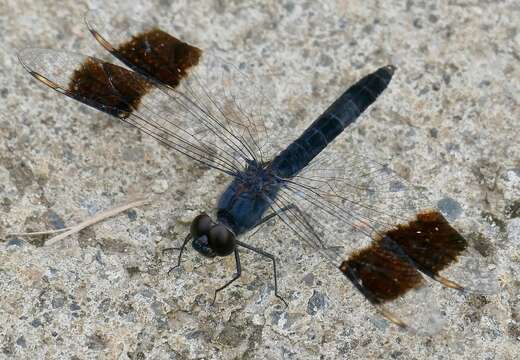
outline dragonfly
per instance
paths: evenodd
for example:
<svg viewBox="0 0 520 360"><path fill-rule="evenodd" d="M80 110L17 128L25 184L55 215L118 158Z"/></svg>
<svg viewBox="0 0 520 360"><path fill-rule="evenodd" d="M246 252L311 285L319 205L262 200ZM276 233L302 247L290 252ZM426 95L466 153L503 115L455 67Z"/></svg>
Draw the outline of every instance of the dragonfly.
<svg viewBox="0 0 520 360"><path fill-rule="evenodd" d="M328 151L347 127L353 126L389 85L397 67L391 65L383 66L364 76L340 95L324 112L282 150L274 153L268 123L279 120L270 102L251 77L214 55L175 37L157 27L122 17L109 17L91 10L85 17L86 25L96 41L122 64L118 65L93 57L60 50L30 48L19 52L20 62L33 77L53 90L106 113L142 131L175 152L227 176L229 180L212 213L202 212L192 220L189 232L180 246L176 267L180 266L183 253L189 242L198 253L208 258L234 256L236 268L234 276L214 292L213 303L219 293L241 277L240 253L245 249L255 252L272 262L275 296L288 305L278 291L277 258L268 251L243 240L247 234L258 234L261 227L275 219L284 224L301 242L339 270L353 285L385 318L399 327L414 331L425 327L436 329L443 326L442 311L434 306L436 283L463 293L469 291L492 293L496 282L487 262L429 201L421 191L409 184L386 165L371 159L351 145L347 146L344 156L331 156Z"/></svg>

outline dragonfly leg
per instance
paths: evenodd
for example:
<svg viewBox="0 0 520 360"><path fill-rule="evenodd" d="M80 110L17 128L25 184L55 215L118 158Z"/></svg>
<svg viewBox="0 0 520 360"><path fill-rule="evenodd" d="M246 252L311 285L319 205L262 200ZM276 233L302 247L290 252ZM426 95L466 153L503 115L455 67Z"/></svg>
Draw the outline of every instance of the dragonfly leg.
<svg viewBox="0 0 520 360"><path fill-rule="evenodd" d="M186 246L188 242L191 237L191 234L188 234L183 242L182 246L180 247L176 247L166 248L162 250L163 253L167 251L178 250L180 250L178 257L178 260L176 265L169 269L168 274L169 274L175 269L180 266L181 260L182 255Z"/></svg>
<svg viewBox="0 0 520 360"><path fill-rule="evenodd" d="M276 260L274 256L262 250L244 243L240 241L237 241L237 245L239 245L243 247L259 254L270 259L272 261L273 265L274 280L275 296L279 299L284 303L287 308L289 306L288 305L286 301L280 296L278 292L277 277L276 264Z"/></svg>
<svg viewBox="0 0 520 360"><path fill-rule="evenodd" d="M234 251L235 256L236 266L236 272L232 279L222 286L215 290L214 295L213 302L212 300L212 304L213 306L216 300L217 294L217 293L229 286L231 284L238 279L241 275L241 266L238 249L236 247Z"/></svg>

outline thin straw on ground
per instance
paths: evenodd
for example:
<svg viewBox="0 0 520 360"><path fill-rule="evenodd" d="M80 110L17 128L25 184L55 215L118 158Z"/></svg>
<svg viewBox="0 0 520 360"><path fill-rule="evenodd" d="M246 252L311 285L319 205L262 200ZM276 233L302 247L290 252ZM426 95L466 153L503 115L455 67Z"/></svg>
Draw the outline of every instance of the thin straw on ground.
<svg viewBox="0 0 520 360"><path fill-rule="evenodd" d="M62 229L25 233L21 233L9 234L15 236L33 236L60 233L62 233L46 241L44 246L50 246L88 227L112 217L130 209L150 204L154 200L150 199L138 198L117 207L96 214L92 217L76 225Z"/></svg>

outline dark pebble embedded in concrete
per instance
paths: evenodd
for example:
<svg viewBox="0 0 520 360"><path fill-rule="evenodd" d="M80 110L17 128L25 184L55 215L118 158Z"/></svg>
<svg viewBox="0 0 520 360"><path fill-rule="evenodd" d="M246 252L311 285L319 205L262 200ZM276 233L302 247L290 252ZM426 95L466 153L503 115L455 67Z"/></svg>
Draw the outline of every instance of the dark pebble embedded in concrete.
<svg viewBox="0 0 520 360"><path fill-rule="evenodd" d="M326 67L330 66L333 62L333 59L329 56L325 54L322 54L320 57L319 65Z"/></svg>
<svg viewBox="0 0 520 360"><path fill-rule="evenodd" d="M283 316L285 315L285 311L274 311L272 314L271 324L272 323L274 325L278 324L278 323Z"/></svg>
<svg viewBox="0 0 520 360"><path fill-rule="evenodd" d="M397 192L405 190L406 187L405 186L402 182L398 181L394 181L389 185L391 193L392 192Z"/></svg>
<svg viewBox="0 0 520 360"><path fill-rule="evenodd" d="M51 302L52 306L54 309L61 308L63 307L65 302L65 298L63 297L55 297L57 298L53 298Z"/></svg>
<svg viewBox="0 0 520 360"><path fill-rule="evenodd" d="M27 347L25 338L22 336L21 336L16 340L16 344L21 347L24 348L26 348Z"/></svg>
<svg viewBox="0 0 520 360"><path fill-rule="evenodd" d="M308 273L303 277L303 281L306 285L310 286L314 284L314 280L315 278L313 273Z"/></svg>
<svg viewBox="0 0 520 360"><path fill-rule="evenodd" d="M326 301L325 297L322 293L315 291L311 297L308 302L307 309L307 313L311 315L314 315L325 307L326 303Z"/></svg>
<svg viewBox="0 0 520 360"><path fill-rule="evenodd" d="M100 351L106 348L107 344L107 340L102 336L98 334L94 334L94 335L89 336L86 344L89 349L94 350Z"/></svg>
<svg viewBox="0 0 520 360"><path fill-rule="evenodd" d="M65 228L65 224L63 219L55 212L53 210L49 210L47 213L47 216L48 220L53 228L56 229L61 229Z"/></svg>
<svg viewBox="0 0 520 360"><path fill-rule="evenodd" d="M290 13L294 10L295 6L293 2L288 2L283 5L283 7L288 11L286 12Z"/></svg>
<svg viewBox="0 0 520 360"><path fill-rule="evenodd" d="M439 19L439 17L433 14L431 14L428 16L428 20L432 23L436 23Z"/></svg>
<svg viewBox="0 0 520 360"><path fill-rule="evenodd" d="M108 298L105 299L99 303L98 308L100 312L105 312L109 310L111 306L111 300Z"/></svg>
<svg viewBox="0 0 520 360"><path fill-rule="evenodd" d="M447 220L454 220L456 219L462 214L463 210L459 203L453 199L448 197L446 197L438 201L437 206L440 211L449 219Z"/></svg>
<svg viewBox="0 0 520 360"><path fill-rule="evenodd" d="M7 247L14 246L20 247L24 246L25 243L26 242L20 239L12 239L8 241L6 245Z"/></svg>
<svg viewBox="0 0 520 360"><path fill-rule="evenodd" d="M137 212L133 209L132 209L127 212L127 214L128 218L132 221L136 220L137 216Z"/></svg>
<svg viewBox="0 0 520 360"><path fill-rule="evenodd" d="M30 324L34 327L36 328L37 327L42 326L42 324L40 320L38 319L34 319Z"/></svg>

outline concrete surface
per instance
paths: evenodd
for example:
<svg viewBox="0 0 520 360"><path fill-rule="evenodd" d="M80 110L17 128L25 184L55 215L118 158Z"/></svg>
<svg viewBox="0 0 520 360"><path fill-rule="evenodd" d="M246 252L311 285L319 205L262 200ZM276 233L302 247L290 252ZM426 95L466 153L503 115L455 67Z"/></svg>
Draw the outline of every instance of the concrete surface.
<svg viewBox="0 0 520 360"><path fill-rule="evenodd" d="M0 249L0 358L39 359L329 359L352 358L429 359L512 359L520 353L520 151L518 123L520 115L520 4L517 0L487 1L468 0L432 1L163 1L136 2L2 0L0 4ZM237 284L220 295L215 308L209 305L214 290L234 272L232 258L209 262L188 251L181 270L166 274L176 255L161 255L161 250L182 240L193 216L202 210L210 210L227 179L168 151L141 134L36 84L17 63L16 50L27 46L52 47L102 55L81 20L88 7L111 13L126 11L151 20L206 49L217 49L237 64L244 63L254 75L271 74L273 105L300 129L322 111L349 83L379 66L393 62L399 69L389 89L349 135L339 141L363 144L373 157L386 157L402 176L437 193L434 202L458 223L458 229L498 268L500 293L490 296L452 293L444 308L450 319L445 329L432 336L417 337L387 325L337 271L303 248L280 225L269 227L256 241L280 257L280 291L290 303L286 310L273 295L270 264L257 256L243 253L244 275ZM129 212L88 229L53 248L42 247L43 238L8 237L7 233L64 227L124 201L129 195L151 191L163 199L159 204Z"/></svg>

